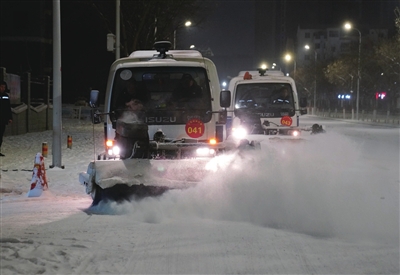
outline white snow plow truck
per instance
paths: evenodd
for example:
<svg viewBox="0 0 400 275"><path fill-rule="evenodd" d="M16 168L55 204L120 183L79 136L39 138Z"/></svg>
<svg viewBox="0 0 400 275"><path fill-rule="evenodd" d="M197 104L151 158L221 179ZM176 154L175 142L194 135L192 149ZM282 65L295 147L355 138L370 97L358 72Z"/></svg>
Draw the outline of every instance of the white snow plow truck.
<svg viewBox="0 0 400 275"><path fill-rule="evenodd" d="M167 41L154 43L154 50L135 51L128 57L115 60L110 69L104 104L104 112L95 114L93 118L94 123L99 123L98 118L104 119L104 152L100 153L95 160L90 163L86 172L79 173L79 182L85 186L86 192L92 196L94 205L103 200L129 200L132 196L137 197L161 194L169 189L188 187L200 181L214 167L210 167L210 160L227 151L236 149L234 142L227 141L227 109L232 101L230 91L221 91L216 68L211 60L202 56L200 52L192 50L169 50L171 43ZM98 91L92 91L90 105L96 108Z"/></svg>
<svg viewBox="0 0 400 275"><path fill-rule="evenodd" d="M286 76L280 71L262 69L257 71L241 71L238 76L231 79L228 89L232 94L230 106L227 119L228 139L233 141L240 146L260 146L260 142L273 142L298 141L303 140L302 132L307 131L312 131L312 135L318 131L322 132L322 126L318 125L314 125L310 129L300 127L299 118L301 115L306 114L307 98L299 98L294 80L290 76Z"/></svg>

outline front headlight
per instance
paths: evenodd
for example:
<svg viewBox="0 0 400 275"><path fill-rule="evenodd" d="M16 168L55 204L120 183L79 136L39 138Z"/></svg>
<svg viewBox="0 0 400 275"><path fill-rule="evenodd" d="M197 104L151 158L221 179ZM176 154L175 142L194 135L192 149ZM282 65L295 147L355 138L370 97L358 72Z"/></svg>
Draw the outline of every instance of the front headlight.
<svg viewBox="0 0 400 275"><path fill-rule="evenodd" d="M114 146L110 148L108 148L107 152L109 156L116 156L120 154L120 148L118 146Z"/></svg>
<svg viewBox="0 0 400 275"><path fill-rule="evenodd" d="M295 137L299 136L300 134L301 133L297 130L294 130L289 132L290 134L291 135Z"/></svg>
<svg viewBox="0 0 400 275"><path fill-rule="evenodd" d="M232 128L232 134L235 139L240 139L238 140L244 139L247 135L247 131L246 129L242 127L237 127L239 128Z"/></svg>
<svg viewBox="0 0 400 275"><path fill-rule="evenodd" d="M120 148L118 146L114 146L112 149L113 154L115 155L119 155L120 153Z"/></svg>
<svg viewBox="0 0 400 275"><path fill-rule="evenodd" d="M207 156L211 156L215 155L216 152L215 149L204 147L202 148L197 148L196 151L196 155L199 156L205 157Z"/></svg>

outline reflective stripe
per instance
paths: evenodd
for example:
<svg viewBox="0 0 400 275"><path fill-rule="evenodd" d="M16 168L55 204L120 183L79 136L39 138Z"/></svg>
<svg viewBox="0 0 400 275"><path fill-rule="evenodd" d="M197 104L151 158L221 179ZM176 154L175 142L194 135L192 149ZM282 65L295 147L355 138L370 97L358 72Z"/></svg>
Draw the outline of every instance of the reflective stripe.
<svg viewBox="0 0 400 275"><path fill-rule="evenodd" d="M274 102L286 103L290 103L289 100L278 99Z"/></svg>
<svg viewBox="0 0 400 275"><path fill-rule="evenodd" d="M10 98L6 95L0 97L2 99L8 99Z"/></svg>

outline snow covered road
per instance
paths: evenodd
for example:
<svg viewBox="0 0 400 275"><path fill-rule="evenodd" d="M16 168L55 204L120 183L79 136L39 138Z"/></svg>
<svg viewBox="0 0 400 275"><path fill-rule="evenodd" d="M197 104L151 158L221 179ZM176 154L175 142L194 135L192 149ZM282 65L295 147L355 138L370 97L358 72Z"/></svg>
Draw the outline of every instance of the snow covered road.
<svg viewBox="0 0 400 275"><path fill-rule="evenodd" d="M65 120L63 134L74 136L73 149L63 148L63 163L66 169L48 169L49 189L39 198L26 198L32 173L21 169L32 169L34 156L44 141L51 141L51 131L5 138L3 151L7 156L1 159L1 255L1 274L237 274L399 274L399 128L365 125L330 120L321 121L327 128L326 135L315 136L313 144L285 148L279 161L261 153L252 164L240 162L236 165L243 168L205 180L201 186L185 190L168 192L159 198L148 198L141 201L120 204L108 203L89 208L91 200L78 181L78 172L85 170L94 153L91 145L93 129L89 123ZM95 125L97 149L101 146L102 125ZM316 117L304 116L302 121L306 126L321 120ZM50 156L46 161L47 166L52 163Z"/></svg>

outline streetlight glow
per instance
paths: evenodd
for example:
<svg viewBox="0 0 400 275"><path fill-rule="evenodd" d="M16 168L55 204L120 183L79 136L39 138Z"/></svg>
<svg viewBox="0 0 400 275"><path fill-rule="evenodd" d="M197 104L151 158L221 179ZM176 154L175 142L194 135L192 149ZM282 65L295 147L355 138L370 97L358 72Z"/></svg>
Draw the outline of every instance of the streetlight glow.
<svg viewBox="0 0 400 275"><path fill-rule="evenodd" d="M316 103L317 99L316 98L317 80L317 52L314 48L314 94L313 115L316 110ZM307 43L304 47L307 51L311 49L309 45Z"/></svg>
<svg viewBox="0 0 400 275"><path fill-rule="evenodd" d="M360 64L361 48L361 44L362 36L360 30L356 29L358 28L353 28L351 24L349 23L345 23L344 27L346 30L350 30L353 29L357 31L359 35L358 50L358 63L357 82L357 89L356 108L356 117L357 121L359 117L359 97L360 79L361 77L360 72Z"/></svg>
<svg viewBox="0 0 400 275"><path fill-rule="evenodd" d="M293 79L296 80L295 78L296 74L296 59L294 57L293 58L291 54L286 54L284 58L285 58L285 60L289 62L293 59Z"/></svg>
<svg viewBox="0 0 400 275"><path fill-rule="evenodd" d="M173 48L176 49L177 45L177 30L175 29L173 33ZM190 27L192 24L192 22L188 20L188 22L187 20L184 24L185 27Z"/></svg>

